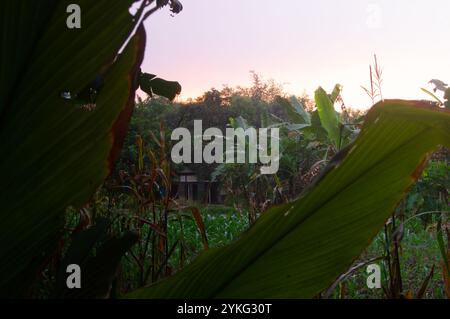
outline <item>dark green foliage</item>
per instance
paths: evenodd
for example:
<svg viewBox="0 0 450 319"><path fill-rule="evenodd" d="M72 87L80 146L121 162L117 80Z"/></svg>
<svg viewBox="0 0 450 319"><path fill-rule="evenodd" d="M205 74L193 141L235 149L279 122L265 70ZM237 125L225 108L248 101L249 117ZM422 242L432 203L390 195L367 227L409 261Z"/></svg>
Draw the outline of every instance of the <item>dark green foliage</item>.
<svg viewBox="0 0 450 319"><path fill-rule="evenodd" d="M74 236L71 246L69 247L63 260L60 266L60 271L56 283L57 290L54 297L59 298L81 298L85 299L94 298L107 298L110 294L111 286L122 258L125 253L137 242L138 238L137 234L129 232L119 238L115 238L105 239L110 226L110 221L105 219L99 219L94 226ZM80 266L82 270L81 277L81 289L67 289L66 282L67 274L65 271L69 264L75 264ZM95 254L92 253L95 247Z"/></svg>
<svg viewBox="0 0 450 319"><path fill-rule="evenodd" d="M109 173L110 161L115 155L113 151L121 145L118 136L126 127L127 121L122 121L123 111L133 107L129 102L136 89L134 84L142 58L146 32L142 29L132 37L122 53L117 54L137 24L128 11L132 1L122 1L111 7L110 1L90 1L84 0L77 2L86 11L83 28L74 32L65 27L67 1L37 1L1 1L0 16L3 26L1 37L0 61L2 97L0 116L0 144L4 152L1 163L2 179L0 186L1 219L0 276L0 294L12 279L24 272L33 271L28 269L37 260L48 258L55 248L62 224L65 209L70 205L81 207ZM77 107L61 98L60 92L81 92L100 74L104 75L104 86L96 100L95 110L91 112ZM34 23L30 31L29 23Z"/></svg>

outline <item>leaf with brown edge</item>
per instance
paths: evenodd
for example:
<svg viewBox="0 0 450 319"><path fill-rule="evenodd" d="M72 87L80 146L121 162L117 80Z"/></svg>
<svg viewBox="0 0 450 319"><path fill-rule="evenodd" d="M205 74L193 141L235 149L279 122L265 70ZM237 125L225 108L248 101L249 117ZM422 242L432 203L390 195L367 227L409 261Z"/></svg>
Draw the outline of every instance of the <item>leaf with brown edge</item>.
<svg viewBox="0 0 450 319"><path fill-rule="evenodd" d="M228 246L218 249L210 249L204 252L191 264L173 276L152 286L140 289L128 295L129 298L312 298L332 284L361 254L384 225L409 188L415 183L421 166L427 155L441 145L450 146L450 112L437 108L429 108L426 103L414 101L387 100L374 106L369 112L359 137L341 154L339 159L332 161L332 167L315 184L292 203L272 208L263 214L254 225L237 241Z"/></svg>
<svg viewBox="0 0 450 319"><path fill-rule="evenodd" d="M18 94L11 93L11 103L1 115L0 144L4 151L0 165L2 176L0 184L0 219L0 261L0 296L13 297L20 293L10 294L10 287L14 287L14 280L33 260L40 259L52 248L62 225L67 206L82 207L109 174L112 160L120 144L120 123L124 123L132 107L130 95L134 95L136 72L142 59L143 49L137 44L138 35L133 37L120 56L116 54L122 46L124 39L128 38L136 22L128 10L133 0L112 2L107 0L81 0L77 3L83 8L83 28L76 31L61 27L67 18L65 1L60 1L51 17L37 35L35 48L26 60ZM77 107L60 97L60 91L79 92L99 74L103 76L104 86L97 98L95 108L91 111ZM8 21L8 29L0 35L2 39L11 32L16 32L21 20ZM33 6L23 6L22 2L6 0L8 10L19 4L26 10L32 10ZM113 136L114 126L119 133Z"/></svg>
<svg viewBox="0 0 450 319"><path fill-rule="evenodd" d="M145 52L146 42L146 34L144 26L140 26L135 36L136 40L133 44L137 53L137 59L130 71L129 78L130 83L129 90L129 98L125 107L114 124L111 132L112 132L113 145L108 160L110 173L112 172L115 163L119 158L128 130L130 121L134 110L135 102L135 93L139 86L139 82L138 78L140 73L140 67L143 61Z"/></svg>

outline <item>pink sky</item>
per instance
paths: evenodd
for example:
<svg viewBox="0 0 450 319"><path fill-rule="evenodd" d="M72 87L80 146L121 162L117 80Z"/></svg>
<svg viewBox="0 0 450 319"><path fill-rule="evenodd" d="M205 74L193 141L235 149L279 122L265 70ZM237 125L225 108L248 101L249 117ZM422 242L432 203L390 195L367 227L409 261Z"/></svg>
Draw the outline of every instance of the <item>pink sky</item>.
<svg viewBox="0 0 450 319"><path fill-rule="evenodd" d="M306 93L312 96L319 84L330 91L337 82L344 86L343 96L347 104L353 107L368 108L371 102L359 86L368 84L368 67L376 52L384 70L383 94L387 98L424 99L428 97L420 91L432 77L450 82L450 42L446 35L449 25L450 0L385 0L379 1L349 0L183 0L184 11L172 18L167 9L158 12L146 23L149 39L143 69L167 79L179 81L183 87L182 99L198 96L212 87L219 89L225 84L251 86L250 70L254 70L267 79L271 78L284 85L285 90L292 94Z"/></svg>

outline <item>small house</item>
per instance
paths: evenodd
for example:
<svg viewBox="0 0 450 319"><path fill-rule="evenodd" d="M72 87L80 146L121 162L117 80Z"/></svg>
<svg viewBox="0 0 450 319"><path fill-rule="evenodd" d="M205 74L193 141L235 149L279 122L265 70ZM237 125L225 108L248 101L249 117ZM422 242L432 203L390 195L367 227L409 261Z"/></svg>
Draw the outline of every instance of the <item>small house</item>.
<svg viewBox="0 0 450 319"><path fill-rule="evenodd" d="M225 195L221 190L220 183L207 180L199 179L195 172L187 168L186 168L178 172L178 181L176 186L175 184L175 189L177 189L177 197L184 200L209 204L219 204L223 203Z"/></svg>

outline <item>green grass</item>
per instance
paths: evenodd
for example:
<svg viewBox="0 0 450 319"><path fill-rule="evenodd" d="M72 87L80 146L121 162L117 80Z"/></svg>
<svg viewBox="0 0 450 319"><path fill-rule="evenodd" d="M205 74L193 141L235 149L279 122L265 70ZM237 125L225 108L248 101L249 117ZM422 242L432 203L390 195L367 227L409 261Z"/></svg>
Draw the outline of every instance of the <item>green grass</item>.
<svg viewBox="0 0 450 319"><path fill-rule="evenodd" d="M239 237L244 231L248 229L248 219L246 215L241 214L231 207L223 206L207 206L201 209L201 213L205 224L209 247L212 248L221 247L231 242ZM194 219L184 217L182 227L179 222L170 222L168 228L169 240L172 244L178 240L184 241L186 252L187 261L190 262L204 249L200 233ZM171 257L170 263L175 269L180 263L180 248L177 248L175 252ZM188 212L187 214L182 216L188 216Z"/></svg>

